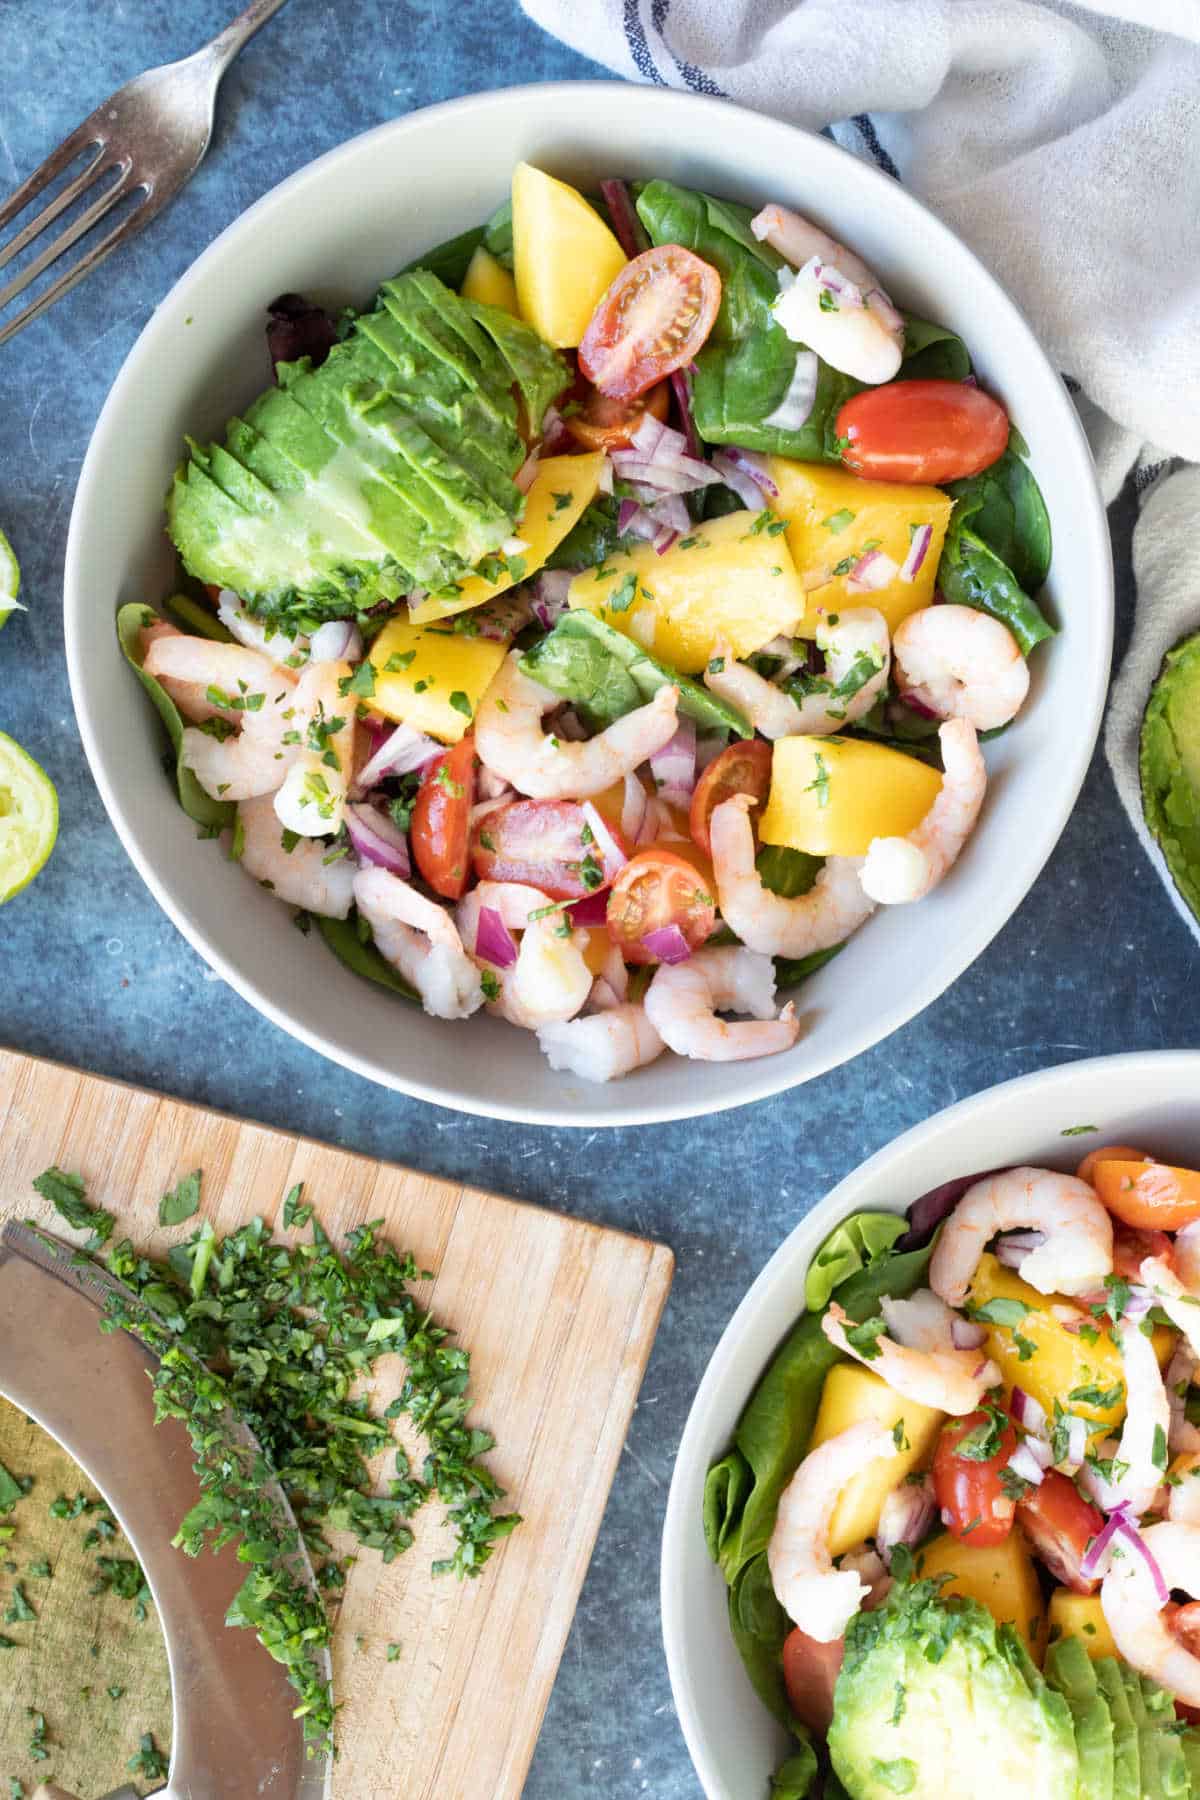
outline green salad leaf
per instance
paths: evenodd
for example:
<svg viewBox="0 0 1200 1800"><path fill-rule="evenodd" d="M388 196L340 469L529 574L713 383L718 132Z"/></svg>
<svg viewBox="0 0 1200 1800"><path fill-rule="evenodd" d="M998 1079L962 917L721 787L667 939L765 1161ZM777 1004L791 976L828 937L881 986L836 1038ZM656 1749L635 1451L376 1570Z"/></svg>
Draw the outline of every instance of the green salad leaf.
<svg viewBox="0 0 1200 1800"><path fill-rule="evenodd" d="M174 593L166 599L165 606L194 634L219 642L235 642L232 634L210 607L182 593Z"/></svg>
<svg viewBox="0 0 1200 1800"><path fill-rule="evenodd" d="M1009 569L1026 594L1035 594L1045 581L1051 563L1052 539L1050 520L1040 488L1026 463L1014 452L1011 444L998 461L976 476L946 484L945 490L956 500L955 519L967 525Z"/></svg>
<svg viewBox="0 0 1200 1800"><path fill-rule="evenodd" d="M961 381L971 373L971 359L965 344L959 336L948 328L923 319L904 311L905 333L904 355L897 380L934 379Z"/></svg>
<svg viewBox="0 0 1200 1800"><path fill-rule="evenodd" d="M990 614L1007 626L1026 656L1037 644L1055 635L1055 628L1048 622L1033 598L1022 589L1013 572L955 513L946 537L936 580L947 602L970 606Z"/></svg>
<svg viewBox="0 0 1200 1800"><path fill-rule="evenodd" d="M236 807L233 803L213 799L201 786L194 774L181 760L183 721L174 703L161 685L143 670L139 636L142 628L159 622L158 617L149 606L134 602L120 608L117 615L117 633L123 653L154 704L166 728L174 755L174 772L180 804L187 815L213 835L235 823Z"/></svg>
<svg viewBox="0 0 1200 1800"><path fill-rule="evenodd" d="M520 664L528 675L577 704L585 723L598 729L651 699L664 685L675 685L679 692L679 713L692 718L707 731L731 731L740 738L751 736L751 729L740 713L698 683L658 661L634 641L583 608L562 614L553 630L530 647Z"/></svg>
<svg viewBox="0 0 1200 1800"><path fill-rule="evenodd" d="M794 898L802 896L811 890L826 859L782 845L761 845L756 857L756 869L763 887L784 898Z"/></svg>
<svg viewBox="0 0 1200 1800"><path fill-rule="evenodd" d="M487 227L477 226L446 240L406 266L402 273L407 273L419 269L429 270L448 287L456 289L460 287L474 252L486 240ZM511 270L511 206L508 207L510 259L507 265Z"/></svg>
<svg viewBox="0 0 1200 1800"><path fill-rule="evenodd" d="M769 1800L804 1800L809 1794L817 1773L817 1757L810 1744L805 1744L799 1752L792 1755L773 1773ZM825 1795L829 1797L829 1789L826 1785Z"/></svg>
<svg viewBox="0 0 1200 1800"><path fill-rule="evenodd" d="M799 984L838 955L845 946L845 942L797 959L775 958L776 983L778 989L787 989Z"/></svg>
<svg viewBox="0 0 1200 1800"><path fill-rule="evenodd" d="M318 915L314 920L318 933L337 958L359 976L400 995L406 999L419 1002L419 996L416 991L391 964L386 961L372 943L361 938L355 919L340 920Z"/></svg>
<svg viewBox="0 0 1200 1800"><path fill-rule="evenodd" d="M591 502L568 534L547 558L544 567L551 570L578 570L601 566L613 554L633 547L638 541L629 534L621 534L617 528L620 500L614 496L600 495ZM705 494L729 492L714 485L705 490Z"/></svg>
<svg viewBox="0 0 1200 1800"><path fill-rule="evenodd" d="M853 1215L832 1231L817 1250L810 1263L805 1285L806 1304L810 1312L819 1312L824 1308L835 1289L863 1268L868 1268L886 1255L908 1228L906 1218L896 1213L867 1211Z"/></svg>

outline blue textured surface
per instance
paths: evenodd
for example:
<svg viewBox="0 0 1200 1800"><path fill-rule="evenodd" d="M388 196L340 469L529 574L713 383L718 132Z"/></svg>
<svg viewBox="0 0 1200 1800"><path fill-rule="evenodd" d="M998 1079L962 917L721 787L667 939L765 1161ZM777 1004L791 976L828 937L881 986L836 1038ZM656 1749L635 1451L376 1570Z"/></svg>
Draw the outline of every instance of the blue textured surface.
<svg viewBox="0 0 1200 1800"><path fill-rule="evenodd" d="M212 977L142 887L105 817L76 737L62 652L61 573L72 493L91 429L113 377L155 302L213 236L277 181L351 134L417 106L483 87L598 73L520 18L514 0L457 8L432 0L293 0L226 76L214 146L198 177L152 229L0 354L0 520L21 555L30 610L0 636L0 724L45 764L62 798L61 842L40 880L0 914L0 1040L345 1145L662 1238L677 1251L678 1275L526 1789L530 1800L586 1793L684 1800L700 1793L674 1718L659 1634L656 1586L660 1526L673 1457L692 1394L723 1325L754 1274L810 1204L865 1155L949 1102L1018 1073L1087 1054L1195 1043L1195 952L1124 822L1106 768L1097 760L1062 842L1033 894L985 954L942 1000L888 1043L807 1089L752 1109L651 1132L597 1136L476 1122L383 1092L323 1062L266 1023ZM5 81L0 89L0 193L30 168L112 88L146 65L184 55L225 22L222 0L177 0L173 8L4 0ZM1132 503L1114 508L1123 648L1131 598L1127 562Z"/></svg>

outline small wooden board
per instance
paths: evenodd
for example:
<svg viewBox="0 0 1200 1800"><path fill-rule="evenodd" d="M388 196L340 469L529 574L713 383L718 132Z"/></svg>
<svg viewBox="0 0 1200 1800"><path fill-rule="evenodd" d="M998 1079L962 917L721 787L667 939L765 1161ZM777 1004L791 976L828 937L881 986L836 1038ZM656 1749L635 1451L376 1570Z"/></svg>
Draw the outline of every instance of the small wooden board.
<svg viewBox="0 0 1200 1800"><path fill-rule="evenodd" d="M158 1199L186 1172L204 1170L202 1210L223 1236L258 1213L273 1224L287 1190L298 1180L334 1241L365 1220L383 1217L389 1237L437 1275L427 1295L435 1316L455 1329L472 1352L473 1418L499 1440L488 1461L525 1521L474 1582L431 1578L429 1565L450 1543L436 1499L418 1514L414 1548L388 1566L366 1551L350 1570L334 1646L335 1686L343 1704L332 1792L336 1800L495 1800L520 1794L673 1272L672 1253L658 1245L48 1063L0 1050L0 1216L30 1217L67 1238L72 1236L29 1184L52 1163L84 1175L91 1200L118 1214L118 1230L158 1254L188 1231L163 1231L157 1224ZM120 1784L130 1750L127 1727L116 1742L91 1744L87 1768L74 1753L44 1767L90 1791ZM24 1696L17 1652L6 1652L2 1683L19 1705L21 1740L27 1734L24 1705L38 1705L60 1744L71 1736L70 1719L52 1720L50 1688ZM380 1363L374 1396L385 1405L400 1388L401 1364ZM147 1659L162 1659L161 1641L152 1623L144 1629ZM91 1718L79 1736L105 1737Z"/></svg>

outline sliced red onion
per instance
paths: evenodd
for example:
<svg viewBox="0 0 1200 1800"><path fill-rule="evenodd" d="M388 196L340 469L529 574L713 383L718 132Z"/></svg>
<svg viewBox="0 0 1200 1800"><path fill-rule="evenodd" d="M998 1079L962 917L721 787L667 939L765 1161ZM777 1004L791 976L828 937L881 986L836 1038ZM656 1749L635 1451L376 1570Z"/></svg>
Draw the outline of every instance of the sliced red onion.
<svg viewBox="0 0 1200 1800"><path fill-rule="evenodd" d="M1080 1562L1080 1572L1085 1580L1099 1579L1107 1570L1111 1547L1115 1538L1127 1526L1128 1504L1123 1502L1114 1509L1101 1530L1091 1542Z"/></svg>
<svg viewBox="0 0 1200 1800"><path fill-rule="evenodd" d="M1159 1607L1165 1606L1170 1598L1170 1592L1161 1570L1150 1548L1141 1533L1127 1516L1121 1516L1118 1533L1124 1543L1135 1553L1140 1556L1150 1577Z"/></svg>
<svg viewBox="0 0 1200 1800"><path fill-rule="evenodd" d="M679 531L669 526L663 526L656 533L652 541L652 547L657 555L663 555L672 548L681 535Z"/></svg>
<svg viewBox="0 0 1200 1800"><path fill-rule="evenodd" d="M837 296L840 307L859 308L864 307L864 296L861 288L850 280L833 263L822 263L815 255L799 270L798 279L812 277L823 290Z"/></svg>
<svg viewBox="0 0 1200 1800"><path fill-rule="evenodd" d="M484 639L508 644L533 616L531 585L516 586L498 595L488 602L471 610L469 616L474 634Z"/></svg>
<svg viewBox="0 0 1200 1800"><path fill-rule="evenodd" d="M648 241L625 182L619 178L600 181L600 191L608 210L613 232L626 256L631 259L642 253L648 246Z"/></svg>
<svg viewBox="0 0 1200 1800"><path fill-rule="evenodd" d="M753 479L758 487L768 499L778 498L779 489L769 472L765 458L755 452L736 446L727 446L724 450L724 455Z"/></svg>
<svg viewBox="0 0 1200 1800"><path fill-rule="evenodd" d="M313 664L343 661L357 661L361 659L363 650L361 633L351 621L335 620L322 624L310 639L310 660Z"/></svg>
<svg viewBox="0 0 1200 1800"><path fill-rule="evenodd" d="M1047 1416L1040 1404L1018 1386L1014 1386L1011 1399L1011 1410L1015 1421L1027 1431L1041 1437L1046 1435Z"/></svg>
<svg viewBox="0 0 1200 1800"><path fill-rule="evenodd" d="M573 447L574 441L560 412L556 406L551 405L543 416L541 454L549 455L569 450Z"/></svg>
<svg viewBox="0 0 1200 1800"><path fill-rule="evenodd" d="M674 734L665 746L650 758L650 767L656 783L659 797L670 802L689 804L695 787L696 775L696 729L694 721L686 717L680 717Z"/></svg>
<svg viewBox="0 0 1200 1800"><path fill-rule="evenodd" d="M683 497L676 494L669 494L654 501L648 510L651 518L659 528L667 527L680 534L686 533L691 529L692 521Z"/></svg>
<svg viewBox="0 0 1200 1800"><path fill-rule="evenodd" d="M567 742L584 742L590 734L572 706L568 705L555 712L553 720L554 735Z"/></svg>
<svg viewBox="0 0 1200 1800"><path fill-rule="evenodd" d="M815 351L801 349L797 351L794 369L787 389L777 406L763 421L764 425L781 430L799 431L807 422L812 410L816 395L819 373L819 363Z"/></svg>
<svg viewBox="0 0 1200 1800"><path fill-rule="evenodd" d="M1148 1314L1154 1304L1154 1297L1148 1288L1140 1286L1131 1286L1121 1317L1133 1321L1141 1320Z"/></svg>
<svg viewBox="0 0 1200 1800"><path fill-rule="evenodd" d="M406 724L400 724L390 734L383 744L359 773L356 785L357 790L365 792L385 778L412 772L443 753L445 747Z"/></svg>
<svg viewBox="0 0 1200 1800"><path fill-rule="evenodd" d="M647 505L636 498L623 498L618 509L618 532L622 535L631 535L652 542L659 533L660 529ZM652 493L656 490L647 490Z"/></svg>
<svg viewBox="0 0 1200 1800"><path fill-rule="evenodd" d="M703 446L694 423L691 400L691 376L688 370L678 369L672 372L670 379L677 410L681 421L688 454L698 459L703 458Z"/></svg>
<svg viewBox="0 0 1200 1800"><path fill-rule="evenodd" d="M676 965L690 958L692 951L681 929L677 924L672 923L645 934L640 941L641 947L663 964Z"/></svg>
<svg viewBox="0 0 1200 1800"><path fill-rule="evenodd" d="M994 1251L997 1259L1003 1266L1013 1269L1019 1268L1026 1258L1045 1241L1045 1234L1037 1231L1012 1232L996 1239Z"/></svg>
<svg viewBox="0 0 1200 1800"><path fill-rule="evenodd" d="M898 1241L897 1249L905 1251L924 1247L937 1227L953 1210L965 1193L977 1182L1002 1171L993 1169L956 1178L941 1184L919 1197L908 1208L909 1231Z"/></svg>
<svg viewBox="0 0 1200 1800"><path fill-rule="evenodd" d="M1119 1509L1128 1509L1128 1503L1118 1482L1107 1479L1103 1473L1092 1464L1085 1461L1078 1472L1078 1481L1091 1500L1107 1515ZM1103 1447L1103 1459L1108 1460L1116 1453L1117 1447L1115 1441L1110 1440L1108 1445Z"/></svg>
<svg viewBox="0 0 1200 1800"><path fill-rule="evenodd" d="M606 884L612 881L628 861L626 854L592 801L584 801L582 810L593 837L596 849L603 867Z"/></svg>
<svg viewBox="0 0 1200 1800"><path fill-rule="evenodd" d="M1044 1477L1044 1470L1039 1460L1029 1448L1026 1442L1017 1447L1010 1458L1007 1466L1022 1479L1035 1486L1041 1485Z"/></svg>
<svg viewBox="0 0 1200 1800"><path fill-rule="evenodd" d="M951 1334L954 1347L961 1350L971 1350L980 1348L987 1340L987 1328L956 1314L951 1325Z"/></svg>
<svg viewBox="0 0 1200 1800"><path fill-rule="evenodd" d="M670 448L673 444L676 449L686 449L682 433L675 432L647 410L630 435L630 443L641 456L648 458L653 456L661 443Z"/></svg>
<svg viewBox="0 0 1200 1800"><path fill-rule="evenodd" d="M621 478L664 492L687 493L720 482L721 477L709 464L684 454L648 458L635 451L616 450L612 453L611 460L615 474Z"/></svg>
<svg viewBox="0 0 1200 1800"><path fill-rule="evenodd" d="M900 693L897 697L903 704L919 716L931 721L938 721L942 716L935 710L917 693L911 690L907 690Z"/></svg>
<svg viewBox="0 0 1200 1800"><path fill-rule="evenodd" d="M384 814L373 806L363 803L347 806L344 816L348 834L356 855L361 862L384 868L404 880L411 876L411 863L405 834Z"/></svg>
<svg viewBox="0 0 1200 1800"><path fill-rule="evenodd" d="M972 371L966 377L962 378L961 385L973 387L979 387L978 379Z"/></svg>
<svg viewBox="0 0 1200 1800"><path fill-rule="evenodd" d="M876 1534L876 1548L886 1567L890 1570L893 1550L898 1546L913 1548L924 1538L933 1523L937 1510L931 1482L927 1479L919 1484L902 1484L891 1491L884 1501Z"/></svg>
<svg viewBox="0 0 1200 1800"><path fill-rule="evenodd" d="M741 468L727 452L715 451L712 459L713 467L719 471L726 486L731 490L748 510L761 510L764 499L764 490L758 481L749 473Z"/></svg>
<svg viewBox="0 0 1200 1800"><path fill-rule="evenodd" d="M696 745L696 772L698 777L728 746L728 735L724 732L698 733Z"/></svg>
<svg viewBox="0 0 1200 1800"><path fill-rule="evenodd" d="M1044 1437L1030 1432L1026 1437L1024 1442L1030 1453L1041 1469L1045 1470L1051 1467L1053 1463L1053 1453L1051 1445Z"/></svg>
<svg viewBox="0 0 1200 1800"><path fill-rule="evenodd" d="M516 962L518 953L517 943L508 929L499 911L487 905L480 905L478 916L475 950L476 956L498 968L509 968Z"/></svg>
<svg viewBox="0 0 1200 1800"><path fill-rule="evenodd" d="M608 892L606 887L569 904L566 909L573 924L582 928L592 928L604 926L607 920Z"/></svg>
<svg viewBox="0 0 1200 1800"><path fill-rule="evenodd" d="M860 557L847 578L847 589L856 592L868 592L877 591L889 585L895 578L898 572L898 566L892 558L878 550L870 550Z"/></svg>
<svg viewBox="0 0 1200 1800"><path fill-rule="evenodd" d="M647 813L648 795L641 781L635 773L627 773L624 779L624 794L620 824L621 833L626 842L632 845L638 844Z"/></svg>
<svg viewBox="0 0 1200 1800"><path fill-rule="evenodd" d="M1077 1467L1085 1463L1088 1445L1088 1422L1074 1415L1064 1415L1067 1428L1067 1448L1063 1463Z"/></svg>
<svg viewBox="0 0 1200 1800"><path fill-rule="evenodd" d="M899 571L899 579L907 583L914 581L926 558L932 538L932 525L926 524L912 529L908 554Z"/></svg>
<svg viewBox="0 0 1200 1800"><path fill-rule="evenodd" d="M567 610L567 596L573 577L569 570L541 570L529 588L533 616L547 630L551 630L559 617Z"/></svg>

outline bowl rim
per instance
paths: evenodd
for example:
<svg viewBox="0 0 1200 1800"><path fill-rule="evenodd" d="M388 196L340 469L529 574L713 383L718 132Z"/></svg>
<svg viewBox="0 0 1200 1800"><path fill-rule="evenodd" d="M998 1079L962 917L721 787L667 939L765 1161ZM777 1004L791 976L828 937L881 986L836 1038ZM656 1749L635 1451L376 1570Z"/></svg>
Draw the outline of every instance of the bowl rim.
<svg viewBox="0 0 1200 1800"><path fill-rule="evenodd" d="M735 1359L747 1324L777 1287L800 1285L813 1250L837 1224L860 1208L874 1176L900 1154L931 1148L957 1133L967 1120L977 1124L992 1113L1010 1110L1023 1094L1053 1095L1055 1087L1076 1089L1103 1070L1107 1080L1127 1078L1153 1067L1166 1094L1183 1090L1186 1078L1200 1097L1200 1049L1181 1048L1125 1052L1064 1062L1000 1082L951 1104L904 1131L846 1174L797 1222L757 1275L723 1329L692 1400L676 1454L662 1531L659 1590L662 1633L674 1706L695 1771L706 1796L725 1794L709 1758L697 1706L682 1674L687 1636L683 1602L684 1544L698 1518L710 1453L706 1443L708 1416ZM769 1362L754 1374L738 1409L747 1402ZM764 1708L764 1730L770 1728Z"/></svg>
<svg viewBox="0 0 1200 1800"><path fill-rule="evenodd" d="M109 819L127 854L162 910L201 958L244 1000L281 1030L338 1066L382 1086L451 1110L510 1122L585 1129L667 1123L752 1104L809 1083L881 1043L929 1007L962 976L1017 910L1042 872L1073 811L1096 745L1106 698L1114 627L1114 574L1104 506L1083 425L1023 311L967 244L915 195L875 166L824 137L726 99L615 80L545 82L488 90L436 103L356 133L284 178L234 218L189 264L156 306L120 367L91 434L72 505L64 567L64 628L72 703L88 763ZM1086 476L1075 495L1072 535L1086 543L1101 582L1090 598L1095 609L1077 646L1080 707L1076 730L1059 762L1058 805L1034 821L1024 841L1026 861L1023 886L1002 918L980 907L974 927L962 933L944 973L850 1031L795 1077L788 1057L760 1059L730 1099L658 1103L633 1097L617 1110L564 1099L561 1107L471 1099L387 1067L382 1059L340 1046L296 1020L248 973L241 971L193 914L170 898L152 857L138 849L129 806L123 804L93 728L88 672L76 625L89 596L84 554L85 521L100 501L112 461L107 446L129 392L137 390L143 360L162 334L171 330L181 297L230 240L247 233L281 198L323 181L330 166L373 141L395 142L492 106L537 106L538 101L569 100L576 106L600 105L615 92L639 95L639 103L668 119L673 112L712 115L716 129L739 125L800 137L812 156L854 164L856 176L885 196L884 211L922 219L935 233L949 236L1017 328L1041 366L1048 398L1059 401L1057 426L1081 457Z"/></svg>

